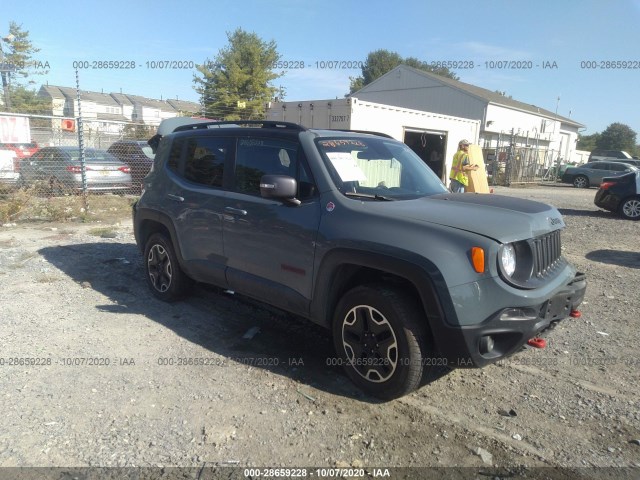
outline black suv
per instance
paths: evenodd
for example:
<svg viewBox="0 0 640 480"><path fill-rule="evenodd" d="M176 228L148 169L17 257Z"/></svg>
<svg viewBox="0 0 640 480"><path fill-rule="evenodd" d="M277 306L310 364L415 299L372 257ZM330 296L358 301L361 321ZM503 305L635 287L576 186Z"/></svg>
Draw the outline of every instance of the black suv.
<svg viewBox="0 0 640 480"><path fill-rule="evenodd" d="M633 157L625 151L616 150L612 150L596 149L591 152L588 159L588 162L597 161L619 161L626 162L629 160L633 160Z"/></svg>
<svg viewBox="0 0 640 480"><path fill-rule="evenodd" d="M145 179L143 192L133 211L135 239L144 256L146 277L152 292L161 300L174 301L190 293L193 281L217 285L307 318L331 330L337 355L334 363L341 364L354 383L371 394L389 400L414 390L437 367L482 367L514 353L528 343L540 346L539 336L576 311L584 296L587 281L561 256L562 217L555 208L541 203L495 195L451 194L428 166L406 145L387 136L350 131L310 130L295 124L265 121L237 124L216 122L187 124L152 139L157 148L153 169Z"/></svg>

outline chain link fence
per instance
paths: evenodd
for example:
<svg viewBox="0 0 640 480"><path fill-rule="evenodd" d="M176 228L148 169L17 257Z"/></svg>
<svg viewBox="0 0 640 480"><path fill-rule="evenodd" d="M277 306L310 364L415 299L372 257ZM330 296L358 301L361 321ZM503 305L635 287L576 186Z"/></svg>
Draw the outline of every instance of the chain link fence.
<svg viewBox="0 0 640 480"><path fill-rule="evenodd" d="M128 208L141 192L141 182L151 168L154 155L146 141L156 133L156 128L142 124L103 121L84 123L82 139L83 156L80 149L79 123L77 119L38 115L32 116L13 113L0 116L3 129L0 144L0 223L4 223L27 219L62 220L77 218L84 220L105 209Z"/></svg>
<svg viewBox="0 0 640 480"><path fill-rule="evenodd" d="M487 172L489 176L489 184L493 186L509 186L513 184L519 184L549 182L556 182L561 175L559 167L558 155L557 151L539 148L529 147L504 146L501 147L483 150Z"/></svg>

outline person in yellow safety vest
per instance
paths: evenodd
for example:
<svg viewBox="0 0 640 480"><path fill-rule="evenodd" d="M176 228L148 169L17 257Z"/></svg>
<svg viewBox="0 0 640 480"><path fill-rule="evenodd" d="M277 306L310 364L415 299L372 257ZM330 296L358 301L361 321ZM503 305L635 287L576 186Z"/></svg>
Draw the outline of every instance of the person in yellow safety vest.
<svg viewBox="0 0 640 480"><path fill-rule="evenodd" d="M468 177L466 172L478 170L479 166L470 164L468 155L469 141L465 139L460 141L458 145L458 151L454 154L450 176L450 190L454 193L464 193L469 181Z"/></svg>

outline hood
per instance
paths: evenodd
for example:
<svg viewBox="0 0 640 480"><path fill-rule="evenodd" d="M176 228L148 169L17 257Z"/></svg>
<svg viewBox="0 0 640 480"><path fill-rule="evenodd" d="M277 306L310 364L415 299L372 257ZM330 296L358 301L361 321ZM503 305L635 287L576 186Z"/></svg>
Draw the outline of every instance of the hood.
<svg viewBox="0 0 640 480"><path fill-rule="evenodd" d="M532 238L564 227L565 225L561 215L556 208L543 203L522 199L492 194L453 194L447 193L406 201L385 202L382 206L387 213L398 217L427 222L476 233L504 243Z"/></svg>

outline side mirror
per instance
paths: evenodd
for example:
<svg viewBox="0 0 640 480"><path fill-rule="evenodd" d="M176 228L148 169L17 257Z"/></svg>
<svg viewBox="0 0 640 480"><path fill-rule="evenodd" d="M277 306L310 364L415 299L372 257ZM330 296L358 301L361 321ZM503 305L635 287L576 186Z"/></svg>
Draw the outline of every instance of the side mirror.
<svg viewBox="0 0 640 480"><path fill-rule="evenodd" d="M298 206L301 202L295 198L297 191L297 183L295 179L289 176L283 175L263 175L260 180L260 192L262 197L265 198L279 199Z"/></svg>

